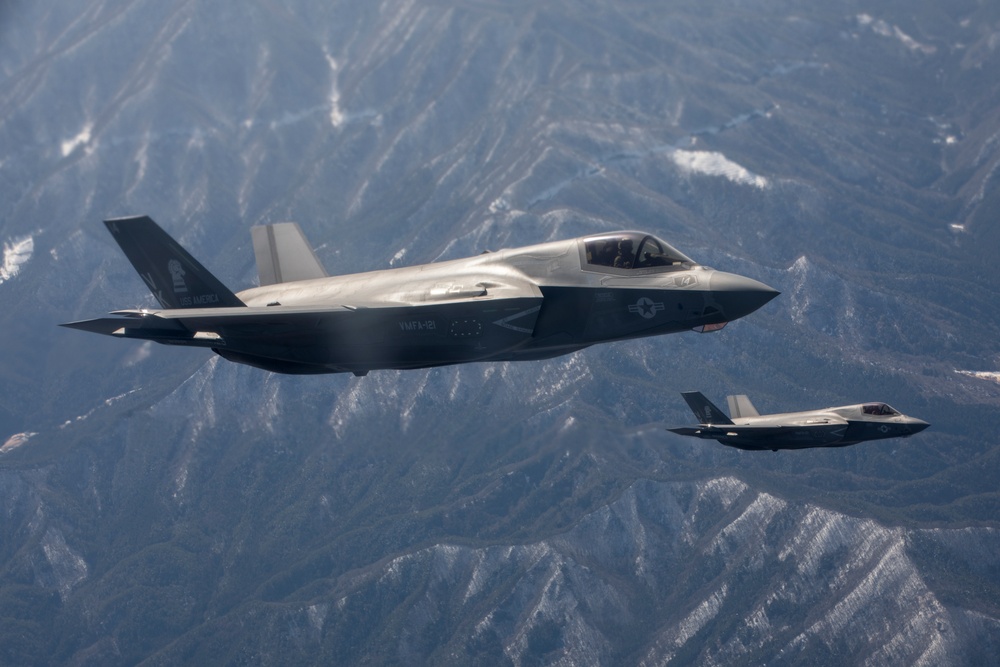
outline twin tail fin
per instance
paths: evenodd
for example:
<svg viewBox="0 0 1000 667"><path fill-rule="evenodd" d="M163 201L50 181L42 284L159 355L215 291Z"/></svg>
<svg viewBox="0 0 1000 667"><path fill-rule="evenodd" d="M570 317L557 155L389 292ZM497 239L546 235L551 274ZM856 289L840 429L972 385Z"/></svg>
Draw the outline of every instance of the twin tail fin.
<svg viewBox="0 0 1000 667"><path fill-rule="evenodd" d="M251 232L259 279L260 286L320 278L324 278L328 275L298 225L292 221L251 227Z"/></svg>
<svg viewBox="0 0 1000 667"><path fill-rule="evenodd" d="M685 400L696 417L701 424L716 425L732 425L733 423L719 408L710 401L700 392L682 392L682 396Z"/></svg>
<svg viewBox="0 0 1000 667"><path fill-rule="evenodd" d="M756 417L760 415L746 395L731 395L727 397L731 418L738 419L748 417Z"/></svg>
<svg viewBox="0 0 1000 667"><path fill-rule="evenodd" d="M182 247L148 216L134 216L106 220L105 224L135 269L164 309L235 307L246 306L241 300Z"/></svg>

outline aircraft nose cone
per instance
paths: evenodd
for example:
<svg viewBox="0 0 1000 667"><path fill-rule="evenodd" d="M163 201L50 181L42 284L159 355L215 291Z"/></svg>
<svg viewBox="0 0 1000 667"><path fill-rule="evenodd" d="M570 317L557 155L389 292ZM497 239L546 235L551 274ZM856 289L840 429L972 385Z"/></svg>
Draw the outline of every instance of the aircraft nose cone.
<svg viewBox="0 0 1000 667"><path fill-rule="evenodd" d="M758 281L740 275L717 271L712 274L710 286L714 300L718 303L727 319L732 320L745 316L755 311L780 294L780 292Z"/></svg>
<svg viewBox="0 0 1000 667"><path fill-rule="evenodd" d="M910 434L918 433L924 430L930 426L928 422L915 418L908 418L905 423L908 428Z"/></svg>

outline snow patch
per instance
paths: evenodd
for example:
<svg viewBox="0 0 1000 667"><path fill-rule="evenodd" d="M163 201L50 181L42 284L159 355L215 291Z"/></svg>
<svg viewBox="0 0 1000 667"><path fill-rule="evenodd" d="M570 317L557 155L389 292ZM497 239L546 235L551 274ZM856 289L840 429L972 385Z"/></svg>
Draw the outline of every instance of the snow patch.
<svg viewBox="0 0 1000 667"><path fill-rule="evenodd" d="M307 614L310 624L318 631L322 631L329 609L329 605L325 603L311 605L307 609Z"/></svg>
<svg viewBox="0 0 1000 667"><path fill-rule="evenodd" d="M669 664L674 658L678 650L700 631L703 627L717 616L728 593L728 586L724 584L703 601L675 626L669 629L658 638L654 646L639 664L644 667L648 665L662 665Z"/></svg>
<svg viewBox="0 0 1000 667"><path fill-rule="evenodd" d="M495 214L501 212L506 212L511 210L511 205L507 198L502 196L492 201L488 208L488 209L491 214Z"/></svg>
<svg viewBox="0 0 1000 667"><path fill-rule="evenodd" d="M720 530L704 552L711 554L720 552L724 555L732 553L745 544L761 542L767 527L776 516L787 507L787 502L767 493L760 493L737 518Z"/></svg>
<svg viewBox="0 0 1000 667"><path fill-rule="evenodd" d="M700 535L695 526L705 512L713 512L712 506L714 502L719 502L727 512L736 501L749 487L739 480L733 477L723 477L710 480L704 483L699 483L696 487L697 491L687 516L684 520L681 530L681 539L685 544L692 545L696 542Z"/></svg>
<svg viewBox="0 0 1000 667"><path fill-rule="evenodd" d="M740 480L734 477L723 477L710 480L706 483L699 485L699 495L710 494L718 498L722 503L724 507L728 510L738 497L747 491L749 487Z"/></svg>
<svg viewBox="0 0 1000 667"><path fill-rule="evenodd" d="M55 584L61 598L65 600L66 596L70 593L74 586L87 577L88 567L84 559L70 549L60 531L54 528L49 528L41 540L41 546L55 579Z"/></svg>
<svg viewBox="0 0 1000 667"><path fill-rule="evenodd" d="M980 379L988 380L1000 383L1000 372L986 371L955 370L956 373Z"/></svg>
<svg viewBox="0 0 1000 667"><path fill-rule="evenodd" d="M704 625L718 614L720 608L728 593L728 586L724 583L721 588L705 600L688 615L680 624L678 628L678 635L675 646L680 647L698 632Z"/></svg>
<svg viewBox="0 0 1000 667"><path fill-rule="evenodd" d="M540 381L532 395L530 400L535 403L544 400L559 400L564 402L579 392L579 387L583 386L593 378L592 373L581 355L574 353L562 361L546 366L545 372L541 377L546 381Z"/></svg>
<svg viewBox="0 0 1000 667"><path fill-rule="evenodd" d="M79 422L84 421L88 418L102 406L100 404L83 415L79 415L74 419L65 421L59 428L62 429L75 422ZM103 406L107 407L123 399L136 392L141 391L141 387L137 388L121 394L107 399L103 402Z"/></svg>
<svg viewBox="0 0 1000 667"><path fill-rule="evenodd" d="M344 124L346 118L339 105L340 95L337 85L337 77L339 70L339 66L336 60L330 54L325 53L326 59L331 71L331 76L332 82L329 97L329 107L330 105L329 117L331 124L334 128L338 128Z"/></svg>
<svg viewBox="0 0 1000 667"><path fill-rule="evenodd" d="M326 59L331 71L332 82L326 103L315 105L295 111L286 111L278 118L268 122L269 130L274 130L299 123L317 114L323 113L328 114L329 121L334 128L339 128L348 123L359 121L368 121L376 126L380 126L382 121L381 115L371 108L352 113L348 113L341 108L339 91L336 81L339 65L331 55L325 54ZM260 120L251 118L241 121L241 127L246 130L251 129Z"/></svg>
<svg viewBox="0 0 1000 667"><path fill-rule="evenodd" d="M575 418L572 416L568 416L562 425L559 430L560 436L573 427L576 422Z"/></svg>
<svg viewBox="0 0 1000 667"><path fill-rule="evenodd" d="M265 380L264 393L261 406L258 411L257 419L247 420L243 425L244 431L253 431L262 427L269 433L274 434L274 422L279 416L281 407L280 392L280 384L275 378L274 374L269 374Z"/></svg>
<svg viewBox="0 0 1000 667"><path fill-rule="evenodd" d="M0 454L9 452L27 443L29 439L38 434L35 432L23 432L12 435L8 438L0 448Z"/></svg>
<svg viewBox="0 0 1000 667"><path fill-rule="evenodd" d="M364 404L361 394L364 390L364 382L355 378L349 391L340 395L328 420L328 424L333 430L338 438L342 436L344 431L354 416L362 411Z"/></svg>
<svg viewBox="0 0 1000 667"><path fill-rule="evenodd" d="M489 568L496 567L494 563L486 563L487 557L491 552L487 550L479 550L474 553L474 561L463 598L463 604L467 603L469 599L481 592L485 587L488 581L490 573L487 569L487 564ZM488 615L477 626L477 633L480 632L480 626L484 629L489 617Z"/></svg>
<svg viewBox="0 0 1000 667"><path fill-rule="evenodd" d="M273 131L277 129L296 124L308 118L314 114L326 111L326 105L318 105L295 112L285 111L279 119L270 121L269 125L269 129Z"/></svg>
<svg viewBox="0 0 1000 667"><path fill-rule="evenodd" d="M689 151L677 149L670 152L669 156L676 166L688 173L696 173L714 176L722 176L735 183L752 186L762 190L770 186L769 180L765 177L752 173L744 167L726 158L722 153L705 151Z"/></svg>
<svg viewBox="0 0 1000 667"><path fill-rule="evenodd" d="M792 304L791 311L792 318L794 323L800 325L804 323L804 314L810 305L810 299L804 288L810 269L810 264L807 258L803 255L796 260L787 271L794 276L794 286L790 296Z"/></svg>
<svg viewBox="0 0 1000 667"><path fill-rule="evenodd" d="M856 20L860 26L869 28L875 33L884 37L895 38L911 51L930 55L936 52L936 47L922 44L918 42L901 30L898 26L892 25L881 19L876 19L865 13L856 16Z"/></svg>
<svg viewBox="0 0 1000 667"><path fill-rule="evenodd" d="M403 571L403 566L413 560L417 554L405 554L392 560L389 565L385 569L382 575L376 582L382 584L387 582L393 585L398 585L402 579Z"/></svg>
<svg viewBox="0 0 1000 667"><path fill-rule="evenodd" d="M78 135L61 143L61 152L63 157L67 157L79 147L86 147L91 142L92 136L92 125L88 123Z"/></svg>
<svg viewBox="0 0 1000 667"><path fill-rule="evenodd" d="M20 271L22 266L30 260L34 250L34 238L31 235L3 243L3 261L0 265L0 284L16 276Z"/></svg>

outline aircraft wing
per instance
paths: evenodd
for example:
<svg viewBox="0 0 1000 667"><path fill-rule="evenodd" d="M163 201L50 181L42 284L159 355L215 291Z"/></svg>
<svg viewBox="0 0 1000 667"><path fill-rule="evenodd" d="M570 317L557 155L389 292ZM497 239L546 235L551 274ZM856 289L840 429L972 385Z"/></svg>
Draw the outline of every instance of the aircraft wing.
<svg viewBox="0 0 1000 667"><path fill-rule="evenodd" d="M354 310L347 307L308 308L284 307L243 307L229 308L172 309L157 311L127 310L112 312L112 316L66 323L61 326L120 337L145 339L164 343L211 347L225 345L226 336L253 337L268 333L275 334L281 331L314 326L322 322L332 324L339 318L349 317Z"/></svg>
<svg viewBox="0 0 1000 667"><path fill-rule="evenodd" d="M741 437L765 437L783 434L793 427L785 426L719 425L721 426L700 425L695 426L672 428L666 430L682 435L713 439L728 437L732 438Z"/></svg>
<svg viewBox="0 0 1000 667"><path fill-rule="evenodd" d="M230 341L281 342L290 343L294 340L319 334L361 345L374 344L397 337L434 336L457 341L489 338L492 331L502 334L505 346L531 337L542 301L542 296L479 300L467 299L416 305L389 304L322 306L285 306L171 309L150 311L138 310L115 311L107 317L64 323L66 327L118 337L145 339L167 344L207 347L226 347Z"/></svg>
<svg viewBox="0 0 1000 667"><path fill-rule="evenodd" d="M762 439L780 437L790 437L798 433L817 432L828 432L843 428L848 424L846 420L834 417L821 419L791 421L781 424L777 424L773 422L765 424L723 424L717 425L701 424L696 426L673 428L669 430L680 435L691 436L709 439L725 438L730 439Z"/></svg>

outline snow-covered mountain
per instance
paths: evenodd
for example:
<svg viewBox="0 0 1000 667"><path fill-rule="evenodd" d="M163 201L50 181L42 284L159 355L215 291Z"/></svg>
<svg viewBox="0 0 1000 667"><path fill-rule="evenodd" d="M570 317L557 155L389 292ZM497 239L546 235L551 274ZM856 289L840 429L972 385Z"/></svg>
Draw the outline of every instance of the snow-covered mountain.
<svg viewBox="0 0 1000 667"><path fill-rule="evenodd" d="M0 5L0 464L0 664L109 664L243 661L258 664L353 662L532 664L972 663L997 653L1000 581L996 543L1000 326L995 265L1000 197L1000 8L987 3L735 2L409 2L175 3L45 0ZM271 375L193 351L107 339L58 328L55 324L154 302L99 220L134 213L149 213L234 290L257 279L248 230L255 223L297 220L331 274L413 264L610 229L648 229L704 264L758 278L784 292L767 307L713 335L684 334L602 346L550 361L306 378ZM746 453L674 436L662 428L691 421L678 392L749 393L761 410L780 411L881 399L934 425L917 437L832 451Z"/></svg>

